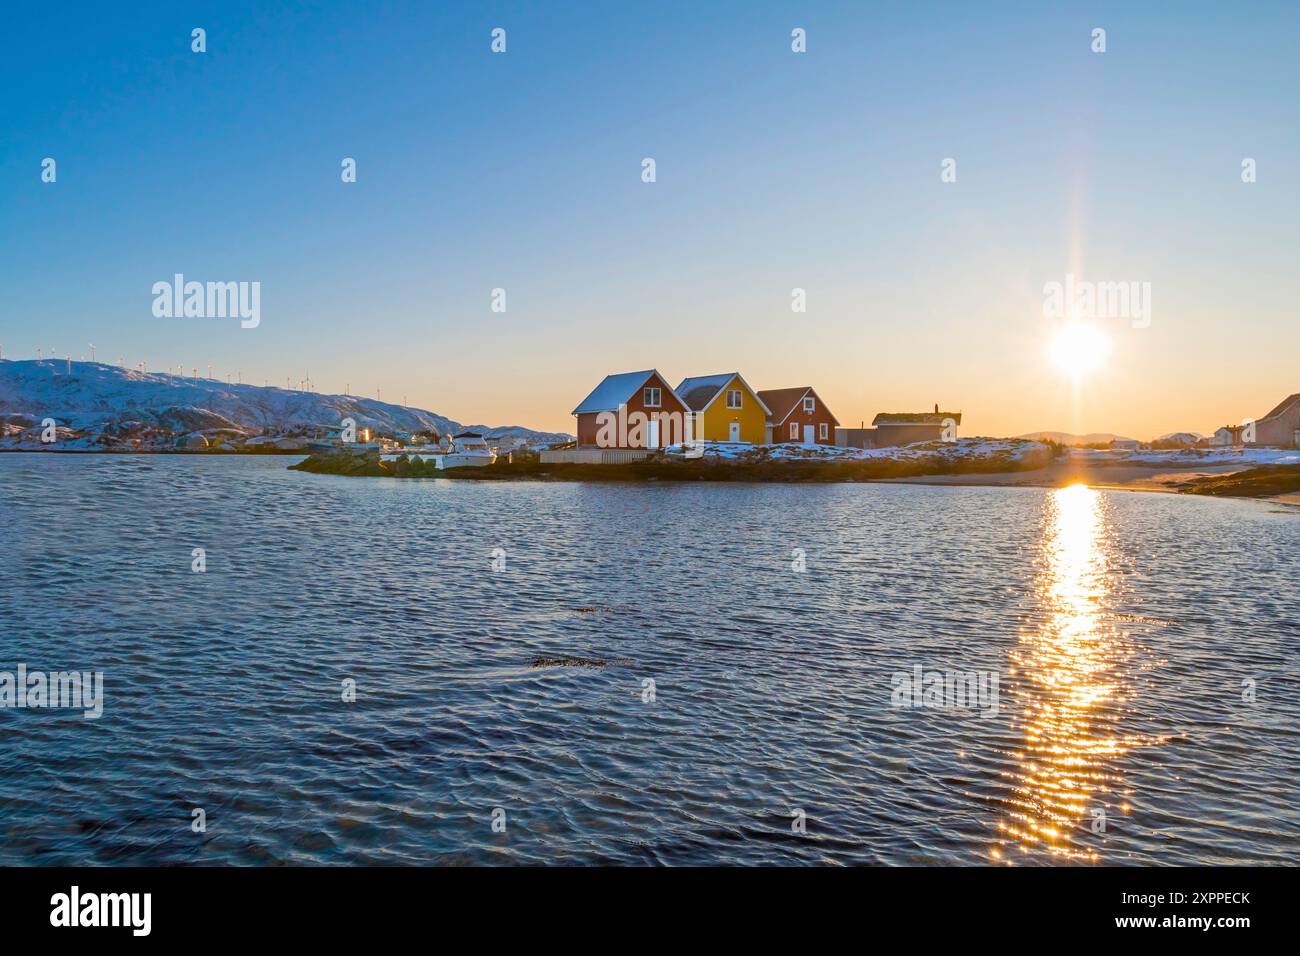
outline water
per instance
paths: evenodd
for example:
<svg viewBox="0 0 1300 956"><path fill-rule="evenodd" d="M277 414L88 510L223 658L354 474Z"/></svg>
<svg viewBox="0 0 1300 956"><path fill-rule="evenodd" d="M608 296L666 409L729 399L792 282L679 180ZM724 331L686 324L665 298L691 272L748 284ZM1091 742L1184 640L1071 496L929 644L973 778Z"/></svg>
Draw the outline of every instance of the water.
<svg viewBox="0 0 1300 956"><path fill-rule="evenodd" d="M0 709L0 864L551 863L687 864L1296 863L1300 844L1298 512L1263 503L1115 492L869 485L549 484L353 479L287 472L291 459L0 454L0 670L103 670L104 716L88 721L77 710ZM968 708L892 707L895 673L988 671L999 677L996 715ZM539 658L602 660L607 666L533 666ZM191 571L193 548L206 549L206 573Z"/></svg>

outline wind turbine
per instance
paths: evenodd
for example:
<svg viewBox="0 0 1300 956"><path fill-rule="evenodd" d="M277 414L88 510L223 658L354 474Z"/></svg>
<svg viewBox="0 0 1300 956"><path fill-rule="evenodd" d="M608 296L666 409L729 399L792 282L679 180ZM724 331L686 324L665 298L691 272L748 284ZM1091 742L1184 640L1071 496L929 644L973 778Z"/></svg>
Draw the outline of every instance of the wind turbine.
<svg viewBox="0 0 1300 956"><path fill-rule="evenodd" d="M93 364L96 360L96 347L93 343L89 343L89 347L91 351L91 361Z"/></svg>

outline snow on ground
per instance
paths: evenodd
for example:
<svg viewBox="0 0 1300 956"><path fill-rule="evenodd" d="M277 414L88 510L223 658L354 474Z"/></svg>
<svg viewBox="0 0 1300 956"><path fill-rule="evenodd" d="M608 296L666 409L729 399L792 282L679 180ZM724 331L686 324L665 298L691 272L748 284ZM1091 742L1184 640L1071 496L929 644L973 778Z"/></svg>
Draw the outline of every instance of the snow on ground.
<svg viewBox="0 0 1300 956"><path fill-rule="evenodd" d="M664 449L670 455L689 455L703 444L703 457L707 459L732 460L778 460L845 461L880 459L905 461L936 457L962 459L1003 457L1015 462L1032 453L1046 454L1049 446L1038 442L1015 439L964 438L951 442L933 442L874 449L859 449L847 447L790 443L770 445L710 441L695 443L691 448L679 444Z"/></svg>
<svg viewBox="0 0 1300 956"><path fill-rule="evenodd" d="M1300 451L1283 449L1222 447L1224 448L1193 448L1154 450L1092 449L1075 448L1068 451L1069 460L1092 464L1165 465L1175 467L1210 465L1237 464L1247 467L1270 464L1300 464Z"/></svg>
<svg viewBox="0 0 1300 956"><path fill-rule="evenodd" d="M1004 458L1011 462L1022 461L1027 456L1041 457L1049 453L1049 446L1040 442L1018 439L964 438L951 442L933 442L865 450L844 447L790 443L771 445L709 441L695 444L692 450L697 451L702 444L705 459L757 461L774 460L845 461L880 459L906 461L937 457L957 459ZM1239 464L1245 467L1268 464L1300 464L1300 451L1280 449L1237 449L1101 450L1075 448L1066 450L1067 460L1090 465L1124 465L1186 467ZM673 445L664 450L671 455L691 454L684 445Z"/></svg>
<svg viewBox="0 0 1300 956"><path fill-rule="evenodd" d="M452 435L467 428L491 438L508 437L539 443L565 440L572 436L534 431L518 426L495 427L467 426L429 411L352 395L334 395L157 372L142 372L106 363L50 360L0 360L0 448L52 448L40 441L43 420L53 418L60 430L57 448L63 450L117 447L171 448L184 436L203 435L214 447L231 440L241 445L254 436L275 437L312 435L317 429L338 428L343 418L350 418L361 428L399 435L432 430Z"/></svg>

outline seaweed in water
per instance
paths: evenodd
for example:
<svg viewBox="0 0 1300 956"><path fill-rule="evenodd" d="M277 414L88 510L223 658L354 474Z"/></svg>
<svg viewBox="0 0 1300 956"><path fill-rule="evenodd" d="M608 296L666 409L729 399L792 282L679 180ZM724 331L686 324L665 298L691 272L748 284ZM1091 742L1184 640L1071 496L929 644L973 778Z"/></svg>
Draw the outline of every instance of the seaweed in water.
<svg viewBox="0 0 1300 956"><path fill-rule="evenodd" d="M603 668L611 664L626 664L631 662L623 660L615 660L611 661L598 659L575 657L546 657L542 656L534 659L532 663L532 668L553 667L578 667Z"/></svg>

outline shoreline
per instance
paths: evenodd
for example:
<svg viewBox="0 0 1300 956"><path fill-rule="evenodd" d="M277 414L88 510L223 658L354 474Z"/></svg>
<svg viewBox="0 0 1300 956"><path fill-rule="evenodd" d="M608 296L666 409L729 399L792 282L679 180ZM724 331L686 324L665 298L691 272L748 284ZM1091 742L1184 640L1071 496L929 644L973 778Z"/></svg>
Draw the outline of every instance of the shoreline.
<svg viewBox="0 0 1300 956"><path fill-rule="evenodd" d="M1204 478L1234 474L1250 470L1252 466L1240 464L1198 465L1164 465L1090 464L1068 461L1058 461L1039 469L991 474L972 473L949 475L911 476L881 479L888 482L967 486L1059 487L1082 481L1092 487L1134 491L1178 493L1178 486Z"/></svg>
<svg viewBox="0 0 1300 956"><path fill-rule="evenodd" d="M1243 498L1267 499L1288 505L1300 504L1300 465L1253 466L1249 463L1131 463L1055 460L1044 464L1041 458L1013 461L982 458L830 461L646 460L618 464L542 463L536 459L441 471L428 463L401 460L385 463L357 454L314 455L288 467L292 470L349 477L374 477L484 481L716 482L800 484L829 483L920 484L929 486L1055 488L1081 483L1098 489Z"/></svg>
<svg viewBox="0 0 1300 956"><path fill-rule="evenodd" d="M1225 497L1259 500L1290 507L1300 507L1300 465L1261 465L1245 462L1211 464L1095 462L1059 459L1037 467L995 470L989 460L961 459L940 463L933 461L772 461L766 462L712 461L708 462L654 461L620 465L542 464L536 460L443 471L405 466L392 471L359 455L314 455L305 451L164 449L158 450L98 449L28 449L0 448L0 453L31 454L206 456L229 457L298 457L288 470L349 477L381 477L484 481L669 482L700 481L741 483L849 483L902 484L951 487L1057 488L1080 482L1102 490Z"/></svg>
<svg viewBox="0 0 1300 956"><path fill-rule="evenodd" d="M169 449L81 448L18 448L0 447L0 453L23 454L46 454L137 455L186 455L209 456L244 456L259 457L280 455L287 456L307 456L311 453L305 449L297 450L278 449L263 451L245 449L231 450L199 449Z"/></svg>

